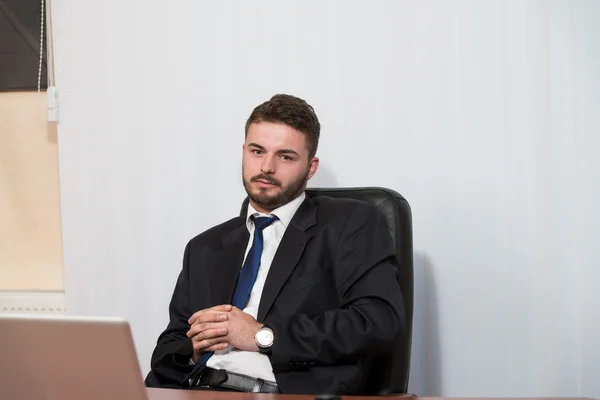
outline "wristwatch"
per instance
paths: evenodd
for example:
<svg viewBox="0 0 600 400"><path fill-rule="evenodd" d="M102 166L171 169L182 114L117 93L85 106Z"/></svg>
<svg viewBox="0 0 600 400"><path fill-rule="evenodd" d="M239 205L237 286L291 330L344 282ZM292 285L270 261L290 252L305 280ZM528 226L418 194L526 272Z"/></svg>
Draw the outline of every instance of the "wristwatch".
<svg viewBox="0 0 600 400"><path fill-rule="evenodd" d="M266 325L263 325L257 332L255 335L255 342L258 348L260 353L267 353L270 351L274 341L274 334L272 329Z"/></svg>

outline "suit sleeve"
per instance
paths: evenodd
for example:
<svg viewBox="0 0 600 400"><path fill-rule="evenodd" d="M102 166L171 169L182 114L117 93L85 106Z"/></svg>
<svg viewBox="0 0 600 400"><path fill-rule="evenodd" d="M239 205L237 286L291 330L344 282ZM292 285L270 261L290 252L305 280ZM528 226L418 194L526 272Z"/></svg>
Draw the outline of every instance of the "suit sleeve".
<svg viewBox="0 0 600 400"><path fill-rule="evenodd" d="M189 361L193 353L192 340L185 335L189 329L188 319L192 313L189 306L189 275L190 243L187 244L184 254L183 267L178 277L169 307L169 322L167 327L160 335L151 358L151 369L145 381L146 386L157 387L175 387L192 371Z"/></svg>
<svg viewBox="0 0 600 400"><path fill-rule="evenodd" d="M315 316L297 314L268 321L275 334L275 340L269 356L275 373L313 365L329 365L354 362L389 351L405 326L404 304L397 278L397 260L386 223L373 207L361 206L355 209L341 230L337 248L332 249L334 262L333 271L340 307Z"/></svg>

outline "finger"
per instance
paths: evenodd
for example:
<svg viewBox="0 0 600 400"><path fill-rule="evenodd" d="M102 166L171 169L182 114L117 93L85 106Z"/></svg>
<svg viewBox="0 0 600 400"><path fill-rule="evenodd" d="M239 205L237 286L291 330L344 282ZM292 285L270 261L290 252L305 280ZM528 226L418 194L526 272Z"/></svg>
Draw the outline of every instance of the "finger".
<svg viewBox="0 0 600 400"><path fill-rule="evenodd" d="M209 329L202 331L193 336L189 336L192 338L192 341L199 342L205 340L210 340L226 336L229 332L227 328L221 328L217 328Z"/></svg>
<svg viewBox="0 0 600 400"><path fill-rule="evenodd" d="M226 324L223 322L219 322L217 323L200 323L192 325L186 334L189 337L193 337L199 334L204 331L217 329L222 328L227 328Z"/></svg>
<svg viewBox="0 0 600 400"><path fill-rule="evenodd" d="M207 348L214 346L221 343L226 343L226 340L227 336L220 336L202 340L194 340L194 338L192 338L192 340L194 351L206 351ZM196 339L198 336L197 334Z"/></svg>
<svg viewBox="0 0 600 400"><path fill-rule="evenodd" d="M232 306L230 305L220 305L198 311L191 316L188 320L188 324L193 324L196 319L201 315L212 312L226 312L230 311Z"/></svg>
<svg viewBox="0 0 600 400"><path fill-rule="evenodd" d="M191 316L188 321L190 325L194 323L195 319L200 315L207 312L214 311L212 312L219 311L223 311L227 312L230 311L232 306L228 304L223 304L225 305L220 305L205 309L198 311Z"/></svg>
<svg viewBox="0 0 600 400"><path fill-rule="evenodd" d="M213 350L208 350L209 348L217 346L221 344L221 342L216 343L211 340L206 340L194 343L193 348L195 353L202 352L211 351Z"/></svg>
<svg viewBox="0 0 600 400"><path fill-rule="evenodd" d="M228 319L228 313L224 312L206 312L199 315L198 316L195 320L192 325L196 324L216 322L220 322L227 321Z"/></svg>
<svg viewBox="0 0 600 400"><path fill-rule="evenodd" d="M229 313L235 315L239 315L245 312L243 310L238 308L234 306L233 305Z"/></svg>
<svg viewBox="0 0 600 400"><path fill-rule="evenodd" d="M229 347L229 343L225 342L221 342L211 346L204 349L204 351L209 352L213 352L226 349Z"/></svg>

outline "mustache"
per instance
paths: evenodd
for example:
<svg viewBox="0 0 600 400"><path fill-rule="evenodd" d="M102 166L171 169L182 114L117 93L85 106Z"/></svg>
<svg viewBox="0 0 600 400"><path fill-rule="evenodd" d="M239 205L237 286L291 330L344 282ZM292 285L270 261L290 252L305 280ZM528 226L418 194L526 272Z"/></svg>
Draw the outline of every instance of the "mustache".
<svg viewBox="0 0 600 400"><path fill-rule="evenodd" d="M273 178L272 177L272 176L264 174L259 174L259 175L253 177L251 180L253 182L260 180L263 180L268 182L279 187L281 186L281 183L277 180Z"/></svg>

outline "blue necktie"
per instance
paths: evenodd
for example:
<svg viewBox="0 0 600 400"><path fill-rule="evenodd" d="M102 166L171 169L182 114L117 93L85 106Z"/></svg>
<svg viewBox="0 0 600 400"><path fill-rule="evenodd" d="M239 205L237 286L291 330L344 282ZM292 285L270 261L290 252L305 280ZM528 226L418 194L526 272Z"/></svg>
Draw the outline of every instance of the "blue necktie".
<svg viewBox="0 0 600 400"><path fill-rule="evenodd" d="M263 234L263 230L277 220L277 216L273 217L257 217L253 218L255 228L253 242L242 267L237 283L233 297L232 305L243 311L250 296L252 288L256 280L258 272L260 266L260 262L264 245ZM194 367L191 373L186 380L193 376L197 370L201 368L214 353L212 352L206 352L200 359Z"/></svg>
<svg viewBox="0 0 600 400"><path fill-rule="evenodd" d="M244 309L246 304L250 297L251 291L257 277L264 244L263 235L263 230L275 221L278 217L256 217L254 220L255 229L253 242L242 268L233 297L232 305L242 310Z"/></svg>

